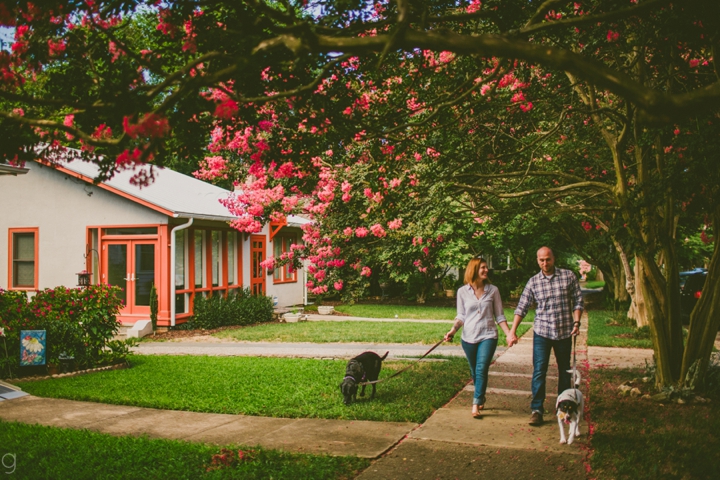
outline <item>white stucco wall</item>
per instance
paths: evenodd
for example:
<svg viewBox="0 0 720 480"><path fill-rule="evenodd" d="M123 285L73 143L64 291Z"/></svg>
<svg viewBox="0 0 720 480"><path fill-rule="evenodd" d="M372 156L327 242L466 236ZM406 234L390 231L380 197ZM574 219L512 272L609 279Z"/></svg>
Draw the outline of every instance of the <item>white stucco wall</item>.
<svg viewBox="0 0 720 480"><path fill-rule="evenodd" d="M76 273L85 269L86 235L86 226L154 224L167 224L168 217L115 194L34 162L30 162L26 165L30 170L27 174L19 176L0 176L0 287L8 289L8 228L39 227L39 289L62 285L73 286L78 282Z"/></svg>

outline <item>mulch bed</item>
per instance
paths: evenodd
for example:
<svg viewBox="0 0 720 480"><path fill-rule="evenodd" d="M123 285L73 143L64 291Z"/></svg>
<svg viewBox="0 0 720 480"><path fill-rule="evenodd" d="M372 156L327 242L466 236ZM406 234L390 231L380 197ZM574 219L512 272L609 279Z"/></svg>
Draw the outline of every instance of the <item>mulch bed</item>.
<svg viewBox="0 0 720 480"><path fill-rule="evenodd" d="M186 338L203 335L209 335L226 330L250 327L259 324L254 324L252 325L245 325L225 326L214 329L177 330L170 330L149 335L144 338L155 340L169 340L181 338ZM279 322L265 322L268 323L281 323Z"/></svg>

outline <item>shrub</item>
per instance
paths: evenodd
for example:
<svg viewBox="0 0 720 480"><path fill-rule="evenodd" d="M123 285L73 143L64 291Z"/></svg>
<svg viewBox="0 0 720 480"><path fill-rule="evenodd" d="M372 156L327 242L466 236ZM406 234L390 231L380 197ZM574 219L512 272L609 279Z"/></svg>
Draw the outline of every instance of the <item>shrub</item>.
<svg viewBox="0 0 720 480"><path fill-rule="evenodd" d="M75 365L81 368L88 368L122 359L128 352L127 346L115 345L112 340L119 328L117 318L122 302L118 296L119 288L102 284L81 288L70 289L62 286L38 292L28 304L25 292L7 291L0 289L0 326L5 329L7 352L0 350L0 364L2 373L17 374L19 367L20 330L46 330L46 360L49 365L58 365L60 354L64 353L75 358Z"/></svg>
<svg viewBox="0 0 720 480"><path fill-rule="evenodd" d="M252 295L249 289L238 289L230 292L226 298L218 293L208 298L199 295L195 295L193 317L184 328L189 329L211 329L231 325L246 325L271 321L273 314L273 303L271 298L263 295Z"/></svg>

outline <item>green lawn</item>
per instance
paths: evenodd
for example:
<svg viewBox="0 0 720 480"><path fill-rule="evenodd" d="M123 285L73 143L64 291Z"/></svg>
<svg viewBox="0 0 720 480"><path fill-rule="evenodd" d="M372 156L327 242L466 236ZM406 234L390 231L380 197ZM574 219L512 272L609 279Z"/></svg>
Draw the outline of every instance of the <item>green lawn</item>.
<svg viewBox="0 0 720 480"><path fill-rule="evenodd" d="M470 380L466 358L454 358L439 362L421 362L401 375L377 386L377 397L373 401L362 400L348 407L344 405L338 387L345 373L346 361L289 358L179 356L134 356L130 359L132 369L108 371L86 375L19 383L24 391L39 396L166 409L279 417L422 422L436 409L448 401ZM407 365L407 361L384 361L380 379Z"/></svg>
<svg viewBox="0 0 720 480"><path fill-rule="evenodd" d="M591 289L597 289L602 288L606 285L604 281L589 281L585 283L584 288Z"/></svg>
<svg viewBox="0 0 720 480"><path fill-rule="evenodd" d="M328 321L316 322L307 322L284 324L274 323L242 328L225 330L213 335L220 338L228 338L238 341L303 342L324 343L344 342L424 344L431 345L442 339L451 327L451 323L374 322L346 321ZM518 332L521 336L530 328L529 322L519 325ZM503 331L498 327L499 339L499 345L506 345L506 341ZM454 344L458 344L460 340L460 335L455 335Z"/></svg>
<svg viewBox="0 0 720 480"><path fill-rule="evenodd" d="M421 319L444 320L452 321L455 317L457 311L455 307L438 307L405 305L352 304L354 305L340 305L335 307L336 311L353 316L371 318L397 318L410 319ZM514 308L504 308L504 313L509 323L512 323ZM523 320L527 322L532 322L534 318L534 311L531 311Z"/></svg>
<svg viewBox="0 0 720 480"><path fill-rule="evenodd" d="M210 471L213 455L220 454L221 447L206 444L128 436L118 437L82 430L67 429L0 421L0 475L9 478L35 479L46 478L84 480L121 479L273 479L352 479L370 465L368 460L351 457L337 457L296 454L238 446L227 446L236 455L241 448L247 460Z"/></svg>
<svg viewBox="0 0 720 480"><path fill-rule="evenodd" d="M720 404L716 396L710 403L679 405L675 403L659 403L649 400L620 396L616 388L623 382L647 375L643 370L611 370L596 369L592 372L590 386L589 407L594 434L592 438L593 455L589 458L592 469L587 478L617 479L720 479ZM655 393L648 384L633 383L645 393Z"/></svg>
<svg viewBox="0 0 720 480"><path fill-rule="evenodd" d="M637 327L629 326L621 326L609 325L608 322L612 322L615 313L611 311L602 311L590 310L588 313L589 320L588 333L588 346L642 348L652 348L652 341L647 334L647 332L638 331Z"/></svg>

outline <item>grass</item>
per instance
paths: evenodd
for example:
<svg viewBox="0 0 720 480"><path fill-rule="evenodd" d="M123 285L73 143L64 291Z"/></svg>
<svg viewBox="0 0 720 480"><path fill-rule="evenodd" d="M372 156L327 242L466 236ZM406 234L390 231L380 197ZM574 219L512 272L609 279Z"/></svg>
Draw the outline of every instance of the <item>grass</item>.
<svg viewBox="0 0 720 480"><path fill-rule="evenodd" d="M682 405L673 403L661 404L648 400L618 396L617 386L628 380L646 375L640 370L609 370L595 370L591 373L590 402L591 419L594 423L594 434L592 438L593 454L590 461L592 469L588 478L669 479L720 479L720 404L715 397L711 403ZM639 384L639 388L647 390L649 384Z"/></svg>
<svg viewBox="0 0 720 480"><path fill-rule="evenodd" d="M584 287L587 289L597 289L602 288L606 285L604 281L589 281L585 283Z"/></svg>
<svg viewBox="0 0 720 480"><path fill-rule="evenodd" d="M651 339L647 328L639 329L628 322L623 313L609 311L600 311L592 310L587 312L589 317L588 346L616 347L639 348L653 348Z"/></svg>
<svg viewBox="0 0 720 480"><path fill-rule="evenodd" d="M249 453L246 447L230 446L236 455L240 448L249 455L249 459L216 470L206 471L212 464L213 455L220 454L220 447L198 443L133 437L116 437L84 430L76 430L0 421L0 456L3 460L0 472L11 478L35 479L39 478L108 479L251 479L291 478L296 479L352 479L370 464L368 460L351 457L337 457L296 454L254 448Z"/></svg>
<svg viewBox="0 0 720 480"><path fill-rule="evenodd" d="M463 387L470 378L466 358L455 358L442 362L421 362L398 377L378 385L376 398L371 401L363 399L348 407L344 405L338 387L344 375L346 361L287 358L180 356L132 356L130 369L100 372L94 374L21 383L23 390L38 396L165 409L278 417L422 422L436 409L444 404ZM381 379L409 364L405 361L383 362Z"/></svg>
<svg viewBox="0 0 720 480"><path fill-rule="evenodd" d="M451 323L373 322L343 321L317 321L286 324L264 324L251 327L226 330L214 334L215 337L231 339L237 341L298 342L327 343L347 343L351 342L374 343L433 344L440 340L450 328ZM503 331L498 327L499 345L506 345L506 341ZM530 324L524 323L519 326L518 331L519 335L523 334L530 328ZM453 344L459 344L460 335L456 335Z"/></svg>
<svg viewBox="0 0 720 480"><path fill-rule="evenodd" d="M444 320L452 321L455 317L457 311L455 307L439 307L407 305L389 305L367 304L355 304L351 305L339 305L335 307L336 311L353 316L371 318L396 318L409 319L421 319ZM510 324L512 322L514 309L510 308L505 308L504 313ZM525 322L532 322L534 318L534 311L530 311L524 319Z"/></svg>

